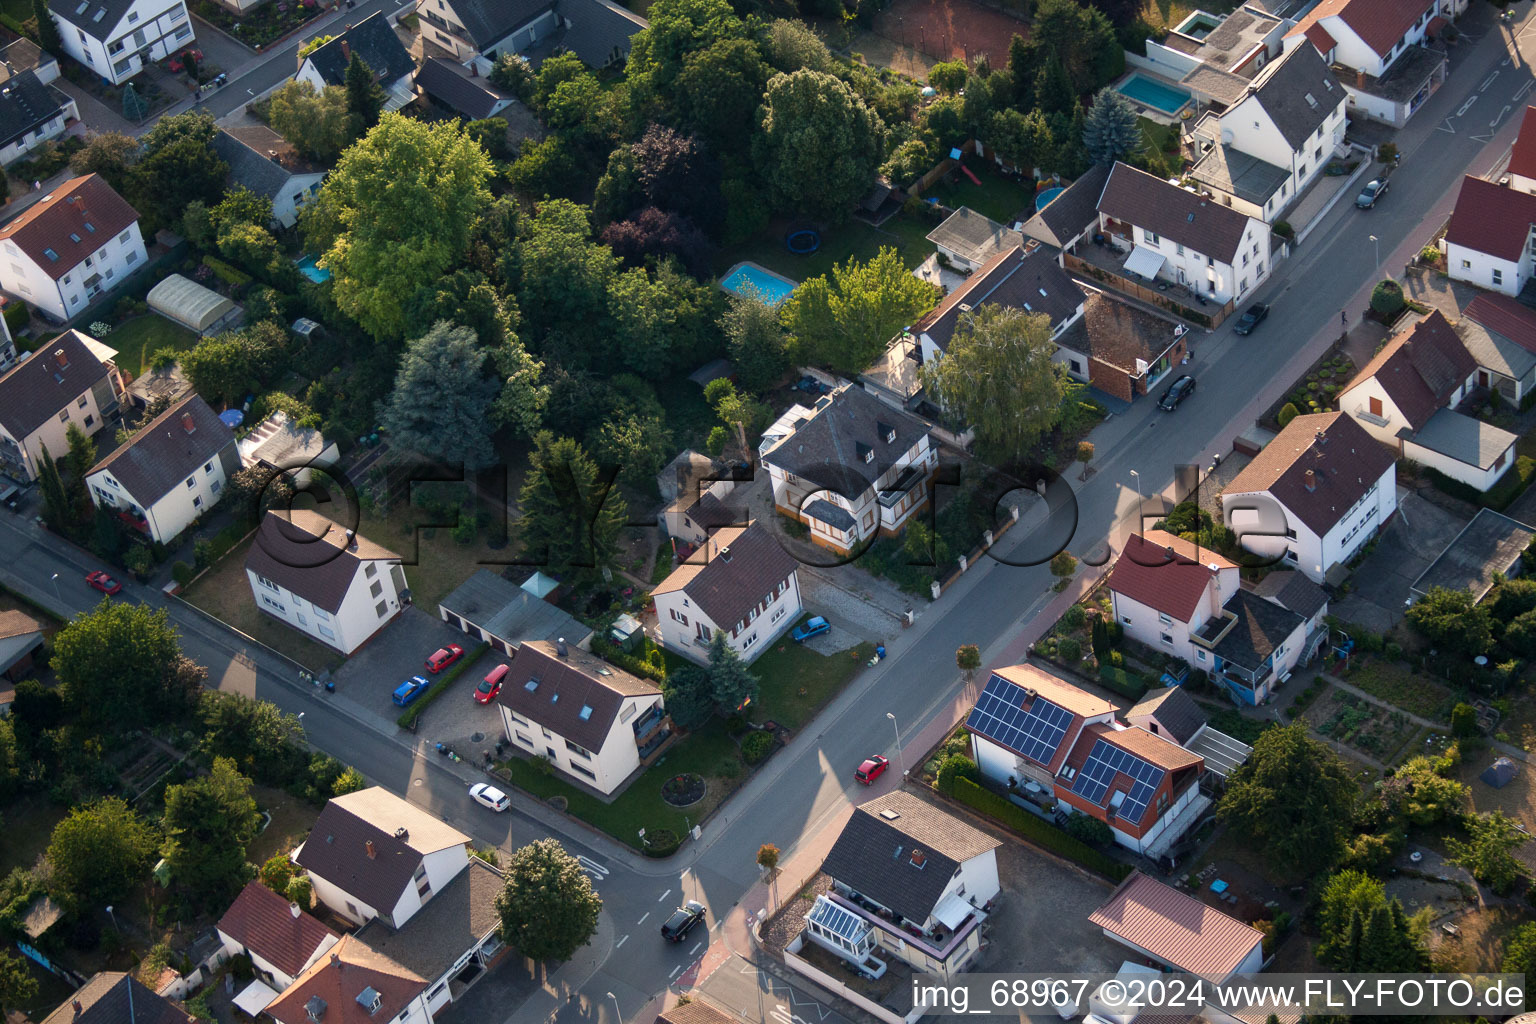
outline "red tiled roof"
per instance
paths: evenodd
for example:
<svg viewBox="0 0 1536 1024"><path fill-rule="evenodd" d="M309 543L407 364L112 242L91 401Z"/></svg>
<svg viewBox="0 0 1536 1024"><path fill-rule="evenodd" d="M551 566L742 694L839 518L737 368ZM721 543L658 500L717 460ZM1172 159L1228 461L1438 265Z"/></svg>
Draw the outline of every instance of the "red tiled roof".
<svg viewBox="0 0 1536 1024"><path fill-rule="evenodd" d="M1040 696L1066 710L1085 718L1089 718L1115 711L1115 707L1111 702L1079 688L1031 664L1021 664L994 669L992 673L1014 684L1034 690Z"/></svg>
<svg viewBox="0 0 1536 1024"><path fill-rule="evenodd" d="M1445 236L1447 242L1515 262L1521 258L1532 224L1536 224L1536 196L1467 175L1463 181Z"/></svg>
<svg viewBox="0 0 1536 1024"><path fill-rule="evenodd" d="M1419 19L1429 5L1424 0L1324 0L1290 31L1288 35L1306 34L1311 39L1310 29L1323 19L1336 15L1364 42L1380 56L1385 57Z"/></svg>
<svg viewBox="0 0 1536 1024"><path fill-rule="evenodd" d="M1142 535L1130 536L1110 573L1109 586L1112 591L1185 622L1189 622L1213 576L1209 566L1235 568L1233 563L1211 550L1203 549L1162 530L1148 530ZM1167 552L1170 548L1174 551L1171 560Z"/></svg>
<svg viewBox="0 0 1536 1024"><path fill-rule="evenodd" d="M1481 292L1462 311L1463 318L1472 320L1487 329L1503 336L1528 351L1536 353L1536 312L1513 298L1501 294Z"/></svg>
<svg viewBox="0 0 1536 1024"><path fill-rule="evenodd" d="M59 279L84 260L115 239L118 234L138 220L137 211L99 176L94 173L66 181L0 230L0 240L11 240L36 264L54 279ZM57 260L47 256L48 249L57 254Z"/></svg>
<svg viewBox="0 0 1536 1024"><path fill-rule="evenodd" d="M1522 176L1536 178L1536 106L1527 106L1519 133L1513 147L1508 167L1509 173Z"/></svg>
<svg viewBox="0 0 1536 1024"><path fill-rule="evenodd" d="M1344 395L1373 376L1414 431L1420 429L1477 367L1477 361L1442 314L1437 309L1411 328L1393 337L1344 388Z"/></svg>
<svg viewBox="0 0 1536 1024"><path fill-rule="evenodd" d="M1187 972L1224 979L1238 968L1255 947L1261 945L1264 933L1138 871L1133 873L1088 920L1112 934Z"/></svg>
<svg viewBox="0 0 1536 1024"><path fill-rule="evenodd" d="M1304 32L1307 39L1311 41L1320 54L1326 55L1337 45L1337 41L1321 24L1313 23L1306 28Z"/></svg>
<svg viewBox="0 0 1536 1024"><path fill-rule="evenodd" d="M336 933L310 914L300 911L285 898L258 882L248 883L217 924L218 930L248 950L292 977L297 977L327 937L337 938Z"/></svg>
<svg viewBox="0 0 1536 1024"><path fill-rule="evenodd" d="M311 1000L319 999L317 1019L323 1019L325 1024L371 1024L375 1021L391 1021L428 987L427 981L348 934L265 1009L266 1013L282 1024L313 1024L306 1008ZM371 1012L359 1002L359 995L371 987L380 997L379 1009Z"/></svg>
<svg viewBox="0 0 1536 1024"><path fill-rule="evenodd" d="M1202 764L1202 757L1168 740L1137 727L1106 731L1102 738L1111 744L1118 747L1168 771L1174 771Z"/></svg>

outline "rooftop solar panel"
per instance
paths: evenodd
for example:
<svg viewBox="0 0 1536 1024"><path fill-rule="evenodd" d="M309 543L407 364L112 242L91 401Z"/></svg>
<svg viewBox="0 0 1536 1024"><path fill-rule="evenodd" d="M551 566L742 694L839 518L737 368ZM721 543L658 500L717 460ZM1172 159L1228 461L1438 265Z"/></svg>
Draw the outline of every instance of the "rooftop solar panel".
<svg viewBox="0 0 1536 1024"><path fill-rule="evenodd" d="M1003 745L1041 766L1048 766L1054 757L1073 718L1072 713L1039 696L1034 697L1027 710L1022 705L1025 699L1023 688L995 674L988 682L966 722L967 729Z"/></svg>
<svg viewBox="0 0 1536 1024"><path fill-rule="evenodd" d="M1103 806L1106 793L1120 774L1126 776L1132 781L1117 812L1117 816L1139 824L1165 774L1163 769L1100 738L1095 744L1073 784L1072 791L1095 805Z"/></svg>
<svg viewBox="0 0 1536 1024"><path fill-rule="evenodd" d="M824 898L819 898L806 918L852 943L858 942L869 929L869 925L855 915Z"/></svg>

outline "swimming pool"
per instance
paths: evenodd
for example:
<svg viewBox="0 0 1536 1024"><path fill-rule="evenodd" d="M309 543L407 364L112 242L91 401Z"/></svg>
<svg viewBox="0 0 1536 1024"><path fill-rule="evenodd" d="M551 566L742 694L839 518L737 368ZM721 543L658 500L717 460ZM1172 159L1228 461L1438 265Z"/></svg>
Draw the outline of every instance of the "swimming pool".
<svg viewBox="0 0 1536 1024"><path fill-rule="evenodd" d="M300 272L311 281L317 283L323 283L331 278L331 270L317 267L317 257L313 255L307 255L296 262Z"/></svg>
<svg viewBox="0 0 1536 1024"><path fill-rule="evenodd" d="M734 295L744 295L754 293L771 307L783 302L797 287L797 283L752 262L745 261L735 265L720 281L721 288Z"/></svg>
<svg viewBox="0 0 1536 1024"><path fill-rule="evenodd" d="M1043 190L1037 195L1035 203L1037 212L1044 210L1049 204L1065 191L1064 187L1057 186Z"/></svg>
<svg viewBox="0 0 1536 1024"><path fill-rule="evenodd" d="M1191 93L1165 85L1134 72L1130 77L1116 87L1116 91L1133 100L1170 117L1177 115L1191 99Z"/></svg>

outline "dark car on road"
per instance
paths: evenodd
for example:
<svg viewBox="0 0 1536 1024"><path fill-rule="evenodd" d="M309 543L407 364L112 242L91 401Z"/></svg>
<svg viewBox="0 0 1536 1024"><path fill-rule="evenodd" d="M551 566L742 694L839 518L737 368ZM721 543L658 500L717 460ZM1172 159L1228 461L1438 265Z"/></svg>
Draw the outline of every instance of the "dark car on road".
<svg viewBox="0 0 1536 1024"><path fill-rule="evenodd" d="M1270 311L1270 306L1266 304L1254 304L1244 311L1234 326L1234 333L1238 335L1247 335L1261 322L1266 318Z"/></svg>
<svg viewBox="0 0 1536 1024"><path fill-rule="evenodd" d="M662 925L660 930L663 937L671 942L678 943L682 942L692 929L704 920L706 913L705 907L697 901L689 900L675 911Z"/></svg>
<svg viewBox="0 0 1536 1024"><path fill-rule="evenodd" d="M1388 183L1386 179L1374 179L1365 185L1355 201L1357 208L1364 209L1373 208L1377 202L1388 190Z"/></svg>
<svg viewBox="0 0 1536 1024"><path fill-rule="evenodd" d="M1183 375L1173 382L1164 392L1158 402L1158 407L1165 411L1173 411L1195 390L1196 384L1195 377L1188 375Z"/></svg>

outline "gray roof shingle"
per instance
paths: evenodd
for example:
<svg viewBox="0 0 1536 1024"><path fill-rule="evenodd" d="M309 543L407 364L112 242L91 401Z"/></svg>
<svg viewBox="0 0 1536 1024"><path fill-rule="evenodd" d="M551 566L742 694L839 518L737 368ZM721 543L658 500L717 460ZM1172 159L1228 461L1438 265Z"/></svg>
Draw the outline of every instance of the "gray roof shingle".
<svg viewBox="0 0 1536 1024"><path fill-rule="evenodd" d="M728 630L746 618L752 609L796 571L798 563L778 542L766 527L753 522L746 527L729 526L718 529L680 566L652 591L653 596L682 590L717 627Z"/></svg>
<svg viewBox="0 0 1536 1024"><path fill-rule="evenodd" d="M1315 47L1298 46L1261 71L1253 94L1294 151L1303 147L1344 98L1344 90Z"/></svg>
<svg viewBox="0 0 1536 1024"><path fill-rule="evenodd" d="M1224 608L1236 615L1236 622L1212 649L1220 658L1250 670L1256 670L1304 621L1301 615L1245 590L1238 590Z"/></svg>
<svg viewBox="0 0 1536 1024"><path fill-rule="evenodd" d="M93 976L67 1000L44 1019L42 1024L191 1024L195 1019L163 997L157 995L139 982L120 972L102 972ZM77 1014L73 1006L78 1003L82 1009Z"/></svg>
<svg viewBox="0 0 1536 1024"><path fill-rule="evenodd" d="M1074 316L1087 297L1075 280L1036 245L1034 254L1027 253L1022 246L1016 245L998 253L913 326L913 333L927 335L941 351L946 349L965 313L961 306L968 306L973 310L987 304L1041 313L1049 316L1053 330Z"/></svg>
<svg viewBox="0 0 1536 1024"><path fill-rule="evenodd" d="M814 414L762 456L763 461L851 500L860 496L931 430L923 420L888 406L859 387L850 385L818 400ZM873 450L873 458L868 462L862 453ZM892 429L895 440L885 440Z"/></svg>
<svg viewBox="0 0 1536 1024"><path fill-rule="evenodd" d="M467 867L436 893L398 929L392 929L379 918L374 918L355 934L359 941L430 982L440 978L458 958L477 945L499 926L500 920L494 901L505 883L502 873L478 857L470 856Z"/></svg>
<svg viewBox="0 0 1536 1024"><path fill-rule="evenodd" d="M112 38L113 31L127 14L136 0L50 0L49 9L55 16L99 40L106 41Z"/></svg>
<svg viewBox="0 0 1536 1024"><path fill-rule="evenodd" d="M509 644L516 645L526 640L555 640L564 638L573 644L580 644L592 631L558 606L539 598L488 569L480 568L440 602L439 607L470 622Z"/></svg>
<svg viewBox="0 0 1536 1024"><path fill-rule="evenodd" d="M235 444L233 432L200 396L193 393L167 409L90 470L90 474L107 471L140 506L147 508L172 490L182 486L184 481Z"/></svg>
<svg viewBox="0 0 1536 1024"><path fill-rule="evenodd" d="M1485 507L1470 521L1411 585L1410 592L1421 597L1437 586L1470 593L1475 601L1481 601L1493 586L1497 573L1508 575L1536 534L1536 529Z"/></svg>
<svg viewBox="0 0 1536 1024"><path fill-rule="evenodd" d="M214 136L213 147L218 156L228 164L230 169L228 180L271 200L282 193L293 176L291 172L281 164L254 149L241 140L222 130Z"/></svg>
<svg viewBox="0 0 1536 1024"><path fill-rule="evenodd" d="M1201 727L1207 724L1207 717L1199 705L1179 685L1151 690L1134 706L1126 714L1127 721L1143 715L1154 716L1172 739L1181 745L1186 744Z"/></svg>
<svg viewBox="0 0 1536 1024"><path fill-rule="evenodd" d="M572 23L560 42L590 67L601 68L613 62L627 58L632 37L649 26L646 19L608 0L558 0L557 13Z"/></svg>
<svg viewBox="0 0 1536 1024"><path fill-rule="evenodd" d="M482 119L491 116L509 97L492 88L485 79L471 79L458 72L454 63L442 58L433 57L426 60L416 74L415 85L429 96L472 119Z"/></svg>
<svg viewBox="0 0 1536 1024"><path fill-rule="evenodd" d="M829 876L908 919L922 924L927 921L956 870L964 863L1001 845L999 841L908 792L897 790L857 807L823 862L822 870ZM914 864L913 852L921 854Z"/></svg>
<svg viewBox="0 0 1536 1024"><path fill-rule="evenodd" d="M352 55L360 57L384 87L411 73L415 66L414 60L381 11L352 26L312 52L306 58L328 85L345 85L345 74Z"/></svg>
<svg viewBox="0 0 1536 1024"><path fill-rule="evenodd" d="M1249 218L1233 209L1125 164L1117 162L1111 172L1098 206L1099 213L1150 231L1201 254L1229 264L1235 261Z"/></svg>
<svg viewBox="0 0 1536 1024"><path fill-rule="evenodd" d="M1112 168L1109 164L1100 163L1095 165L1073 182L1042 211L1038 212L1023 225L1023 234L1057 248L1063 248L1086 231L1095 222L1099 200Z"/></svg>
<svg viewBox="0 0 1536 1024"><path fill-rule="evenodd" d="M19 441L27 437L107 376L109 370L84 342L85 336L76 330L68 330L0 377L0 423L11 436ZM52 453L57 458L65 453Z"/></svg>
<svg viewBox="0 0 1536 1024"><path fill-rule="evenodd" d="M553 0L447 0L451 9L474 42L482 51L498 42L518 28L554 6Z"/></svg>
<svg viewBox="0 0 1536 1024"><path fill-rule="evenodd" d="M1259 595L1277 603L1309 620L1328 604L1327 592L1299 571L1282 570L1269 573L1255 585L1254 589Z"/></svg>
<svg viewBox="0 0 1536 1024"><path fill-rule="evenodd" d="M497 701L502 705L594 753L600 752L625 699L660 694L660 688L567 643L565 656L558 653L556 645L543 641L525 641L518 649Z"/></svg>
<svg viewBox="0 0 1536 1024"><path fill-rule="evenodd" d="M294 509L286 512L269 511L262 521L256 541L248 550L245 567L332 614L338 611L354 578L364 562L376 560L400 561L399 555L355 534L314 511Z"/></svg>
<svg viewBox="0 0 1536 1024"><path fill-rule="evenodd" d="M1433 414L1430 418L1410 439L1413 443L1479 469L1488 469L1519 440L1519 435L1448 408L1442 408Z"/></svg>
<svg viewBox="0 0 1536 1024"><path fill-rule="evenodd" d="M9 145L60 114L70 99L56 89L40 81L33 70L25 70L9 78L0 88L0 146Z"/></svg>

